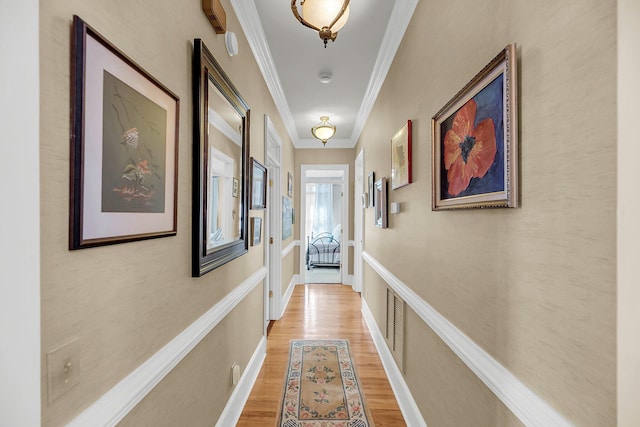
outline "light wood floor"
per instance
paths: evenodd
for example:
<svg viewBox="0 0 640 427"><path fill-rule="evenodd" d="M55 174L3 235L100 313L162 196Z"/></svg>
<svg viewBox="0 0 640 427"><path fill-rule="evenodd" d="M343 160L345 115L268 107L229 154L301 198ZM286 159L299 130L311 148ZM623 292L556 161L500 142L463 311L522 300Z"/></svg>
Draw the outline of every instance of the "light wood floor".
<svg viewBox="0 0 640 427"><path fill-rule="evenodd" d="M349 339L352 356L370 412L376 427L389 426L406 426L388 381L376 349L360 311L361 303L359 294L352 291L351 286L318 284L318 285L297 285L283 318L275 322L268 336L267 345L267 356L237 426L249 427L260 426L275 426L278 408L284 382L285 370L288 360L289 341L293 339Z"/></svg>

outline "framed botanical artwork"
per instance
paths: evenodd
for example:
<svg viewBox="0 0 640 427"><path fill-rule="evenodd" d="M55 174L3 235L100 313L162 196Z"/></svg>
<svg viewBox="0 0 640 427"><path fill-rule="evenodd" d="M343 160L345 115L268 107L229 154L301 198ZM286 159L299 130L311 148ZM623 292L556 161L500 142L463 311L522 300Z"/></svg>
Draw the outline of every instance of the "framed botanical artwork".
<svg viewBox="0 0 640 427"><path fill-rule="evenodd" d="M388 228L387 196L387 181L385 177L383 177L376 181L374 185L374 226L381 228Z"/></svg>
<svg viewBox="0 0 640 427"><path fill-rule="evenodd" d="M232 194L233 197L236 198L238 197L239 181L238 179L234 177L233 179Z"/></svg>
<svg viewBox="0 0 640 427"><path fill-rule="evenodd" d="M515 45L511 44L502 51L432 118L432 210L484 207L517 207L518 200L517 103L516 60Z"/></svg>
<svg viewBox="0 0 640 427"><path fill-rule="evenodd" d="M375 183L375 174L376 173L372 172L368 175L368 207L374 207L375 205L374 189Z"/></svg>
<svg viewBox="0 0 640 427"><path fill-rule="evenodd" d="M251 159L251 209L266 209L267 176L267 172L265 167L252 157Z"/></svg>
<svg viewBox="0 0 640 427"><path fill-rule="evenodd" d="M73 17L71 84L71 108L70 219L69 248L73 250L103 245L175 235L177 227L177 197L179 98L77 16Z"/></svg>
<svg viewBox="0 0 640 427"><path fill-rule="evenodd" d="M258 217L251 217L251 246L255 246L260 244L261 242L261 230L262 218Z"/></svg>
<svg viewBox="0 0 640 427"><path fill-rule="evenodd" d="M407 185L412 182L412 123L409 119L402 128L398 130L391 140L391 158L392 162L391 169L391 186L393 190Z"/></svg>
<svg viewBox="0 0 640 427"><path fill-rule="evenodd" d="M293 178L291 173L289 172L286 174L288 175L287 182L287 194L289 198L293 197Z"/></svg>

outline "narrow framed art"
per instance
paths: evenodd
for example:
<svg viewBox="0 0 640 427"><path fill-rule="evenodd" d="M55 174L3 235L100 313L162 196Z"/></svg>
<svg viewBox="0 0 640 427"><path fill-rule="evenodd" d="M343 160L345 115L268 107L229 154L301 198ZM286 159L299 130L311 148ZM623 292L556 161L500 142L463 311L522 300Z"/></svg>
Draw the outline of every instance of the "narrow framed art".
<svg viewBox="0 0 640 427"><path fill-rule="evenodd" d="M238 198L239 181L238 179L234 177L233 179L232 190L232 195L234 198Z"/></svg>
<svg viewBox="0 0 640 427"><path fill-rule="evenodd" d="M518 207L518 152L516 46L512 43L502 51L432 118L432 210L487 207Z"/></svg>
<svg viewBox="0 0 640 427"><path fill-rule="evenodd" d="M261 242L261 232L262 218L260 217L251 217L251 246L255 246L260 244Z"/></svg>
<svg viewBox="0 0 640 427"><path fill-rule="evenodd" d="M69 249L77 249L175 235L177 227L177 191L179 98L77 16L73 16L71 84L71 107L70 218Z"/></svg>
<svg viewBox="0 0 640 427"><path fill-rule="evenodd" d="M391 169L391 186L393 190L406 186L412 182L412 121L408 120L396 133L391 140L391 158L392 162Z"/></svg>
<svg viewBox="0 0 640 427"><path fill-rule="evenodd" d="M287 194L289 198L293 197L293 177L291 173L289 171L287 174Z"/></svg>
<svg viewBox="0 0 640 427"><path fill-rule="evenodd" d="M251 209L266 209L267 178L267 171L265 167L252 157L251 162Z"/></svg>
<svg viewBox="0 0 640 427"><path fill-rule="evenodd" d="M375 203L374 191L375 181L375 172L371 172L368 176L368 206L366 207L374 207Z"/></svg>
<svg viewBox="0 0 640 427"><path fill-rule="evenodd" d="M375 182L374 191L374 225L379 228L388 228L387 196L387 181L386 177L382 177Z"/></svg>

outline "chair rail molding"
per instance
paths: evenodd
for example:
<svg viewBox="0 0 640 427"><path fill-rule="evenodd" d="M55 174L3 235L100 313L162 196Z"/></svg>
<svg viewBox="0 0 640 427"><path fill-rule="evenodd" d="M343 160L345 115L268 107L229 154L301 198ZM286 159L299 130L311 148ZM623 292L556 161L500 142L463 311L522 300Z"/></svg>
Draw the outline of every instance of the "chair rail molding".
<svg viewBox="0 0 640 427"><path fill-rule="evenodd" d="M241 415L266 356L267 342L266 336L263 336L260 341L255 351L227 403L215 426L222 427L236 425Z"/></svg>
<svg viewBox="0 0 640 427"><path fill-rule="evenodd" d="M167 375L171 372L186 355L192 350L256 287L266 278L267 269L263 266L245 280L210 309L146 361L128 375L67 425L69 427L100 426L115 426Z"/></svg>
<svg viewBox="0 0 640 427"><path fill-rule="evenodd" d="M423 427L428 427L418 407L405 380L390 351L370 309L367 304L365 299L362 299L361 311L366 324L370 332L395 396L406 423L408 426Z"/></svg>
<svg viewBox="0 0 640 427"><path fill-rule="evenodd" d="M368 253L363 251L363 258L372 268L405 302L451 349L516 416L524 424L528 426L551 427L569 427L573 425L544 400L536 394L507 369L431 306L409 287L394 275Z"/></svg>

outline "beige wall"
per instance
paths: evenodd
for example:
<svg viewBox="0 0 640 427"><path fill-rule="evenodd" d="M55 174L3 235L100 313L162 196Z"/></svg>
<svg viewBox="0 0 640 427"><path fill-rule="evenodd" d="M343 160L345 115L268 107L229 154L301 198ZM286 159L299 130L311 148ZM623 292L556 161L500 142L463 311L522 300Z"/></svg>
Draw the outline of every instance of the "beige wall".
<svg viewBox="0 0 640 427"><path fill-rule="evenodd" d="M264 114L269 114L284 142L284 158L293 165L293 150L267 88L228 0L222 2L226 12L228 29L237 33L240 55L230 58L226 53L223 37L216 35L202 11L200 2L145 1L52 0L40 3L41 119L41 182L42 354L43 426L57 426L69 421L152 355L263 265L263 245L249 248L249 253L200 278L191 278L192 66L193 38L202 38L251 108L251 155L264 161ZM75 251L67 251L69 188L69 76L71 21L75 13L180 97L178 204L178 236ZM213 425L233 389L225 378L232 361L238 361L244 369L262 334L262 289L260 285L143 402L130 417L138 425L154 425L167 408L171 409L171 419L180 419L183 425ZM80 384L50 405L47 401L45 354L70 337L79 337L81 345ZM214 388L204 382L214 364L219 364L223 379ZM205 378L194 379L194 372L208 372ZM206 412L193 412L206 405ZM257 210L251 216L263 216Z"/></svg>
<svg viewBox="0 0 640 427"><path fill-rule="evenodd" d="M374 228L368 209L365 219L365 250L562 414L577 425L613 426L616 422L616 274L615 265L616 243L616 1L557 2L552 0L534 2L497 0L479 2L469 0L420 2L355 151L365 150L365 174L375 171L377 177L390 176L389 138L408 119L414 120L413 146L414 184L389 193L389 201L403 203L403 213L389 216L389 229ZM497 209L431 212L431 117L492 58L510 42L518 43L521 207L517 209ZM474 425L517 425L516 421L469 373L418 317L410 313L406 320L405 377L429 425L465 425L474 418ZM380 294L380 283L368 279L375 273L367 268L364 294ZM444 385L447 392L426 391L424 384ZM380 321L385 306L374 302L376 318ZM440 363L439 372L423 364Z"/></svg>

